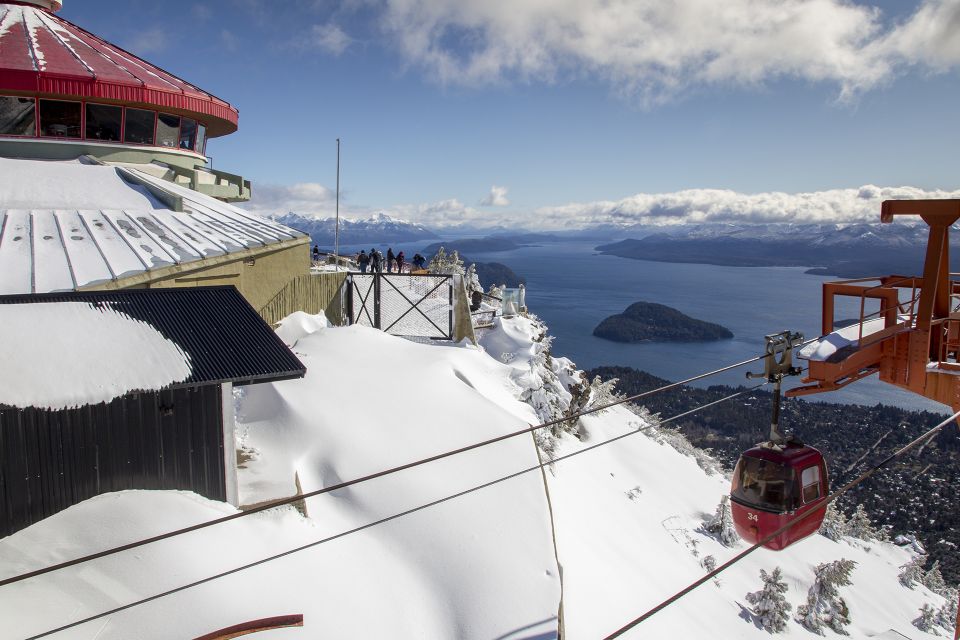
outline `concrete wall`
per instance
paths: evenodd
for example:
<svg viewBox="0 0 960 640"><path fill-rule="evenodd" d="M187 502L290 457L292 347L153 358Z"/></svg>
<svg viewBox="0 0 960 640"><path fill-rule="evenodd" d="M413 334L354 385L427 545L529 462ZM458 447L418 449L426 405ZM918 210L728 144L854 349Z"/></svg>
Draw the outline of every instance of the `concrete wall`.
<svg viewBox="0 0 960 640"><path fill-rule="evenodd" d="M97 143L85 141L64 141L53 139L26 138L0 138L0 157L51 160L69 160L88 155L110 162L149 163L154 159L191 170L197 165L206 166L205 156L193 152L154 146L140 147L123 144Z"/></svg>

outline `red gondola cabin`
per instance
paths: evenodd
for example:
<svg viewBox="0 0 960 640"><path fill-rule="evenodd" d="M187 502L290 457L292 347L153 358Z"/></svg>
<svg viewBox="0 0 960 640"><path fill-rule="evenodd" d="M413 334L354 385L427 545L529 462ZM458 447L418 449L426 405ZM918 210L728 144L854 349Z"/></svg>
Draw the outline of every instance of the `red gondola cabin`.
<svg viewBox="0 0 960 640"><path fill-rule="evenodd" d="M731 506L736 530L743 539L751 543L756 543L824 502L829 492L826 464L821 454L817 449L792 441L775 448L768 444L755 447L742 454L733 475L731 491ZM766 542L764 546L773 550L780 550L818 531L826 510L821 508L798 524Z"/></svg>

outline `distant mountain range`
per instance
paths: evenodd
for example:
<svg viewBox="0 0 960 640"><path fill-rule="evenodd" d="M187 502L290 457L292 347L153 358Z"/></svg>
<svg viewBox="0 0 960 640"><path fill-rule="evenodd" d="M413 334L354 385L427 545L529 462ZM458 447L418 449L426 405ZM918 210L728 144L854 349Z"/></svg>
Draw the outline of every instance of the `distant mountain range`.
<svg viewBox="0 0 960 640"><path fill-rule="evenodd" d="M367 219L357 220L340 219L340 245L394 243L436 239L438 235L421 225L394 218L382 213L378 213ZM273 220L290 227L308 233L314 243L325 249L330 249L334 246L336 222L334 218L316 218L304 216L291 212L281 216L274 216Z"/></svg>
<svg viewBox="0 0 960 640"><path fill-rule="evenodd" d="M642 237L599 246L600 253L629 258L663 262L696 263L732 266L810 266L808 273L852 278L886 274L919 275L922 269L928 231L927 225L864 223L848 225L825 224L709 225L685 225L651 233L649 228L633 229L639 233L647 233ZM960 261L956 256L951 270L957 271Z"/></svg>

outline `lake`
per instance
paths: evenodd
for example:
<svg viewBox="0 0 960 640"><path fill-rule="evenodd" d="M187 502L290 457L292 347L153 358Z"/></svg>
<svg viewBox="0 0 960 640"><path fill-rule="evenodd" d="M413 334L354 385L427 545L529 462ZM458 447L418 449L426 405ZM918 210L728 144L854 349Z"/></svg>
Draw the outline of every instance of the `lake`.
<svg viewBox="0 0 960 640"><path fill-rule="evenodd" d="M821 283L836 278L804 274L804 268L784 267L737 267L653 262L598 255L594 249L601 241L565 241L490 253L473 252L469 257L476 261L504 263L527 280L527 307L546 322L554 339L553 353L568 357L581 368L609 365L631 366L671 380L680 380L761 354L765 335L786 330L799 331L809 338L820 335ZM640 300L671 306L690 316L723 325L733 332L734 339L700 343L617 343L594 337L591 332L601 320ZM879 382L874 375L840 391L806 397L811 400L873 405L879 403L946 413L946 407ZM745 371L762 371L760 362L697 382L698 386L717 384L737 385L746 383ZM409 258L429 242L395 245L394 250L403 249ZM856 317L859 311L851 304L850 308L838 310L838 317Z"/></svg>

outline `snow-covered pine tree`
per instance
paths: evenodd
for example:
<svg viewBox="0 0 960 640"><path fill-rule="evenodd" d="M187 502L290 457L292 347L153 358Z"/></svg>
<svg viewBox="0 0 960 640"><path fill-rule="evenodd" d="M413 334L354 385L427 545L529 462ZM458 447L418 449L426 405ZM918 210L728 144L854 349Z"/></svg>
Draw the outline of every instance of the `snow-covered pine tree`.
<svg viewBox="0 0 960 640"><path fill-rule="evenodd" d="M455 249L452 253L447 254L444 247L440 247L428 265L428 270L432 273L438 273L454 275L464 275L465 272L463 262L460 258L458 253Z"/></svg>
<svg viewBox="0 0 960 640"><path fill-rule="evenodd" d="M939 560L935 560L930 569L924 575L921 583L931 591L940 595L944 595L948 589L947 585L939 568Z"/></svg>
<svg viewBox="0 0 960 640"><path fill-rule="evenodd" d="M488 292L488 295L495 298L502 298L502 289L495 284L492 284Z"/></svg>
<svg viewBox="0 0 960 640"><path fill-rule="evenodd" d="M607 405L622 399L624 397L616 391L616 386L619 381L616 377L606 381L604 381L598 376L596 376L590 384L590 396L588 408L592 408ZM607 410L599 410L598 414L602 413Z"/></svg>
<svg viewBox="0 0 960 640"><path fill-rule="evenodd" d="M913 625L922 631L935 635L939 635L937 620L937 610L932 607L929 603L925 603L921 608L919 617L913 621Z"/></svg>
<svg viewBox="0 0 960 640"><path fill-rule="evenodd" d="M732 514L728 495L723 495L714 515L709 520L704 523L704 530L711 534L726 547L734 546L739 540L739 536L734 528Z"/></svg>
<svg viewBox="0 0 960 640"><path fill-rule="evenodd" d="M847 535L864 541L877 540L879 536L877 531L873 525L862 503L857 505L856 510L847 523Z"/></svg>
<svg viewBox="0 0 960 640"><path fill-rule="evenodd" d="M845 602L838 592L839 587L851 585L850 574L857 563L851 560L842 559L829 563L819 564L815 569L815 580L808 593L807 602L797 608L796 620L809 630L822 635L821 627L825 626L842 635L850 635L843 627L850 624L849 611Z"/></svg>
<svg viewBox="0 0 960 640"><path fill-rule="evenodd" d="M902 570L898 577L901 584L912 589L914 583L921 583L924 577L923 566L927 556L922 554L913 557L911 561L900 567Z"/></svg>
<svg viewBox="0 0 960 640"><path fill-rule="evenodd" d="M787 585L782 579L781 569L777 567L769 574L761 568L760 575L764 587L759 591L746 594L747 601L753 605L752 612L756 615L764 629L771 633L778 633L785 630L792 606L787 602L784 595L787 591Z"/></svg>
<svg viewBox="0 0 960 640"><path fill-rule="evenodd" d="M819 533L831 540L836 541L840 541L844 535L847 535L848 523L846 516L836 506L836 501L829 503L826 509L823 521L820 528Z"/></svg>
<svg viewBox="0 0 960 640"><path fill-rule="evenodd" d="M476 291L479 292L483 292L483 288L476 272L476 265L471 262L464 275L464 284L468 295Z"/></svg>
<svg viewBox="0 0 960 640"><path fill-rule="evenodd" d="M960 594L957 589L948 588L944 594L945 600L945 604L937 611L937 621L940 626L949 631L954 631L956 628L958 617L958 598Z"/></svg>

